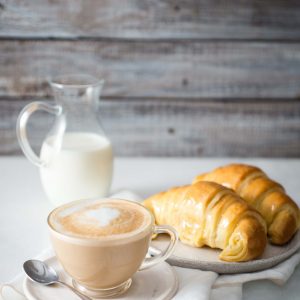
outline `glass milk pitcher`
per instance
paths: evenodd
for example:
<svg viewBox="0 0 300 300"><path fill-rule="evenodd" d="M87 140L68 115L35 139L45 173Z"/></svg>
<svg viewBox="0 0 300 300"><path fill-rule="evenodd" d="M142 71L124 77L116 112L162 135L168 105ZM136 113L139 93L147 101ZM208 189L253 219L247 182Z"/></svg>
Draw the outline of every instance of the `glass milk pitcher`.
<svg viewBox="0 0 300 300"><path fill-rule="evenodd" d="M113 156L111 144L104 132L96 116L98 102L103 82L87 75L70 75L58 77L50 83L54 93L56 105L52 105L42 102L32 102L21 111L17 121L17 135L19 143L26 157L40 169L41 182L48 198L56 205L66 203L75 200L87 198L106 197L109 191L112 179L113 165ZM39 158L33 151L28 141L26 131L26 126L29 116L37 110L45 111L56 116L54 125L43 142Z"/></svg>

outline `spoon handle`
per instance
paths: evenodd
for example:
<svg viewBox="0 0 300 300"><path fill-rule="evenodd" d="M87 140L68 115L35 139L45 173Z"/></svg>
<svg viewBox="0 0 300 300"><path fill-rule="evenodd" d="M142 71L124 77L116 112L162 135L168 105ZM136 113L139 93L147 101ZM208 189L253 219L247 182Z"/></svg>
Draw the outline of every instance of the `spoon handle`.
<svg viewBox="0 0 300 300"><path fill-rule="evenodd" d="M72 290L80 299L85 300L91 300L93 299L89 297L76 290L76 289L69 285L61 281L58 281L59 284L60 282L60 284L65 286Z"/></svg>

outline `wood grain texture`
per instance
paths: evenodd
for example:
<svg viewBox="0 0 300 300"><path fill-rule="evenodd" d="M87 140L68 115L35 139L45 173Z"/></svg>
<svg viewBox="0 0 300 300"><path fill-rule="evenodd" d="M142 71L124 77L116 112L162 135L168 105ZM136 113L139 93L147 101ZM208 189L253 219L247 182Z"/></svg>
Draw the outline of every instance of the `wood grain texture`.
<svg viewBox="0 0 300 300"><path fill-rule="evenodd" d="M0 0L0 154L21 154L15 135L15 124L18 112L31 99L48 99L52 97L47 81L52 76L63 73L86 73L105 78L106 82L103 92L104 100L101 104L101 115L118 155L146 156L273 156L300 157L300 2L295 0L229 0L225 1L197 0L84 0ZM37 150L51 123L49 115L37 114L30 124L32 131L31 139Z"/></svg>
<svg viewBox="0 0 300 300"><path fill-rule="evenodd" d="M300 39L299 29L300 23L300 2L295 0L241 0L237 1L231 0L222 1L200 0L116 0L67 0L63 1L43 0L0 0L0 36L11 37L35 37L76 38L81 37L147 39L282 39Z"/></svg>
<svg viewBox="0 0 300 300"><path fill-rule="evenodd" d="M87 41L0 41L0 96L33 96L48 97L50 93L46 77L61 73L88 73L105 78L106 82L103 93L105 97L168 97L197 98L201 97L224 98L294 98L300 96L300 44L288 43L253 43L209 42L153 42Z"/></svg>
<svg viewBox="0 0 300 300"><path fill-rule="evenodd" d="M263 102L250 100L238 101L231 100L223 101L212 101L211 99L199 101L195 100L164 100L152 99L146 100L117 99L113 100L103 100L100 105L100 110L102 122L113 143L116 154L122 156L232 156L299 157L300 153L300 102L289 100L270 100ZM0 101L0 154L20 154L21 152L16 140L15 129L16 118L22 107L29 102L10 99ZM32 141L36 150L40 145L42 138L52 122L46 114L38 114L33 116L30 125Z"/></svg>

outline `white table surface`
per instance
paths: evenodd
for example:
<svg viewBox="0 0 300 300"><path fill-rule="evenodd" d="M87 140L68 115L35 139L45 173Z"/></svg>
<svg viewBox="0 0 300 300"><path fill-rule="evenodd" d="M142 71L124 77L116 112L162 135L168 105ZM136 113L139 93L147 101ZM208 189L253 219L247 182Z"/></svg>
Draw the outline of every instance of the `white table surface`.
<svg viewBox="0 0 300 300"><path fill-rule="evenodd" d="M5 282L11 279L20 272L24 261L37 255L45 248L49 246L46 223L47 214L52 208L43 192L39 179L38 169L22 157L0 157L0 282ZM240 159L204 158L200 159L166 158L119 158L115 159L114 178L112 189L113 192L123 189L131 189L142 196L146 196L173 186L190 183L194 176L200 173L229 162L247 162L261 167L274 179L282 183L290 195L300 206L300 159ZM268 281L258 281L244 284L244 299L262 299L266 300L287 299L300 299L300 267L298 267L292 277L284 287L279 287Z"/></svg>

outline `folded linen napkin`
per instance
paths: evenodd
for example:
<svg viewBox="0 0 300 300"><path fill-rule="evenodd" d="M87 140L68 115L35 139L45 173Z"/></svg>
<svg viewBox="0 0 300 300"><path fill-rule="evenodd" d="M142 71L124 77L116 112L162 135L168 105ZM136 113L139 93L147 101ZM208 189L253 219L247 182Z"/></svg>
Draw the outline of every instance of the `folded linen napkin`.
<svg viewBox="0 0 300 300"><path fill-rule="evenodd" d="M242 300L242 285L246 282L258 280L268 279L279 285L284 285L293 273L296 267L300 262L300 252L298 252L285 261L272 268L259 272L230 275L222 275L220 276L216 273L208 271L204 271L193 269L174 267L178 276L179 282L179 289L173 300L189 299L187 300L224 300L222 299L238 300ZM5 284L0 285L0 297L4 300L21 300L26 299L24 295L22 286L25 276L24 272L22 272L10 282ZM137 201L141 200L139 196L129 191L123 191L112 196L114 197ZM45 260L53 255L53 249L46 249L36 258L38 259ZM76 299L74 295L74 300Z"/></svg>
<svg viewBox="0 0 300 300"><path fill-rule="evenodd" d="M179 289L177 294L174 298L174 300L184 299L199 300L222 300L226 299L235 300L242 300L242 289L243 283L253 281L266 279L272 281L278 285L284 285L293 273L295 269L300 262L300 252L298 252L285 261L272 268L263 271L231 275L224 275L218 276L217 273L205 271L175 267L179 278Z"/></svg>

